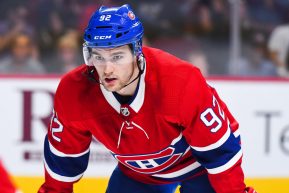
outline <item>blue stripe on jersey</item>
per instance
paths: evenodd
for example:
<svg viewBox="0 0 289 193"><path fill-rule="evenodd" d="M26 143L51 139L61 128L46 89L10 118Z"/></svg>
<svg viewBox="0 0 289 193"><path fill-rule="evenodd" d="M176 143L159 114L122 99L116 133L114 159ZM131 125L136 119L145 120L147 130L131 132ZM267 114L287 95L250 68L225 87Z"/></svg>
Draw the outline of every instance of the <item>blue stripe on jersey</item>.
<svg viewBox="0 0 289 193"><path fill-rule="evenodd" d="M216 168L225 164L233 158L240 150L241 149L239 137L237 139L231 132L230 135L226 142L219 147L218 148L206 151L202 151L202 152L192 149L193 154L197 159L205 168L210 169Z"/></svg>
<svg viewBox="0 0 289 193"><path fill-rule="evenodd" d="M55 173L62 176L70 177L74 177L78 175L83 173L86 169L88 164L89 154L89 152L81 156L77 157L60 157L52 153L49 147L49 143L46 135L44 146L44 157L47 164L50 169Z"/></svg>
<svg viewBox="0 0 289 193"><path fill-rule="evenodd" d="M186 151L189 146L189 145L186 140L184 136L181 136L181 139L174 144L173 145L171 144L172 147L175 147L176 151L175 153L184 153Z"/></svg>

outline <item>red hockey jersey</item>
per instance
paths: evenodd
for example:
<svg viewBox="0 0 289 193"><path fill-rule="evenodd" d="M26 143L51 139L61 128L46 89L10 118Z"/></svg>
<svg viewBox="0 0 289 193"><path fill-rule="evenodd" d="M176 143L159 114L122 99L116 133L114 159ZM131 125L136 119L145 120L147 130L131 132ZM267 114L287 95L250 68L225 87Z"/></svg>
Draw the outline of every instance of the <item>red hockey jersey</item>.
<svg viewBox="0 0 289 193"><path fill-rule="evenodd" d="M87 167L89 155L89 146L93 136L103 144L112 154L119 164L120 169L128 176L145 183L162 184L184 180L193 177L207 171L211 183L217 193L241 193L245 190L244 177L241 167L242 150L240 144L240 138L238 130L238 124L214 89L208 85L198 69L192 65L160 50L144 47L143 51L146 61L144 73L140 77L139 84L136 92L129 104L122 105L113 94L104 89L102 85L91 81L85 76L86 68L84 64L63 77L56 92L54 104L54 115L45 141L44 156L46 179L39 192L45 190L50 193L57 192L72 192L72 185L81 178Z"/></svg>
<svg viewBox="0 0 289 193"><path fill-rule="evenodd" d="M12 181L10 176L4 167L1 160L0 161L0 192L3 193L17 193L17 190L15 185Z"/></svg>

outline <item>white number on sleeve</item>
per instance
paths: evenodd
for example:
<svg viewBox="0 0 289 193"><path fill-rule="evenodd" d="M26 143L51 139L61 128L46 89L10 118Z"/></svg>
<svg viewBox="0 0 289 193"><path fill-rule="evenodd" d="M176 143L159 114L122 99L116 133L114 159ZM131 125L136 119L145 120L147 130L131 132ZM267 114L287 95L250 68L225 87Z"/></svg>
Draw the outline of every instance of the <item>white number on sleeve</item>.
<svg viewBox="0 0 289 193"><path fill-rule="evenodd" d="M218 107L219 113L223 120L225 119L225 115L223 110L221 108L216 98L215 97L214 95L213 98L213 106L215 107L217 103Z"/></svg>
<svg viewBox="0 0 289 193"><path fill-rule="evenodd" d="M203 122L207 127L211 127L214 123L217 123L217 125L209 130L211 130L211 132L217 132L222 126L222 122L215 113L212 109L213 108L209 108L207 109L202 113L200 117ZM208 121L208 116L212 118L209 120Z"/></svg>
<svg viewBox="0 0 289 193"><path fill-rule="evenodd" d="M101 15L99 21L110 21L111 17L111 15Z"/></svg>
<svg viewBox="0 0 289 193"><path fill-rule="evenodd" d="M55 111L53 111L53 117L51 121L51 131L53 139L59 142L61 142L61 139L59 137L55 136L55 133L61 133L63 130L63 126L57 118Z"/></svg>

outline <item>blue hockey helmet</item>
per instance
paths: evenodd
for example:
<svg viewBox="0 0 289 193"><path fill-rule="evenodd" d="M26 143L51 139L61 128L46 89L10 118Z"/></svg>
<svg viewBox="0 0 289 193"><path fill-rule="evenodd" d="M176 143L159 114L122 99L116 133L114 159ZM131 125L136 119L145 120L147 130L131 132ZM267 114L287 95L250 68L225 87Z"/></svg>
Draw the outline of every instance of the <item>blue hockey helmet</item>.
<svg viewBox="0 0 289 193"><path fill-rule="evenodd" d="M84 47L93 48L93 47L104 48L111 48L120 46L128 44L132 44L133 52L137 56L142 53L142 38L144 31L143 27L139 19L135 15L129 5L126 4L120 7L113 7L109 8L104 6L100 7L92 16L86 29L84 35Z"/></svg>

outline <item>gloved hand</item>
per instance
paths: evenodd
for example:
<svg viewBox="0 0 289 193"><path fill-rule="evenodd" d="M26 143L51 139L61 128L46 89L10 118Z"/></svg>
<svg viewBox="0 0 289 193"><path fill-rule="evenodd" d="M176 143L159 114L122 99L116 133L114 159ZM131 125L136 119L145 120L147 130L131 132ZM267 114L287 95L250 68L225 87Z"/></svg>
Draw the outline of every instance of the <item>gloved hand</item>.
<svg viewBox="0 0 289 193"><path fill-rule="evenodd" d="M245 189L245 193L257 193L252 187L248 187Z"/></svg>

